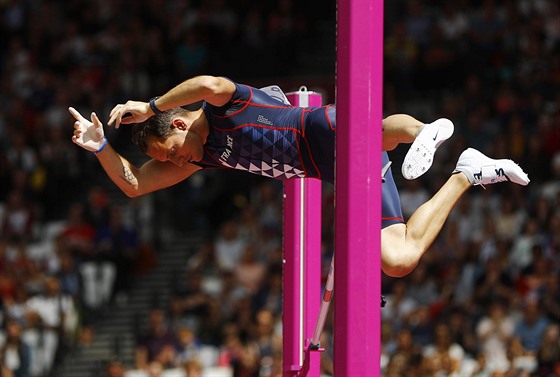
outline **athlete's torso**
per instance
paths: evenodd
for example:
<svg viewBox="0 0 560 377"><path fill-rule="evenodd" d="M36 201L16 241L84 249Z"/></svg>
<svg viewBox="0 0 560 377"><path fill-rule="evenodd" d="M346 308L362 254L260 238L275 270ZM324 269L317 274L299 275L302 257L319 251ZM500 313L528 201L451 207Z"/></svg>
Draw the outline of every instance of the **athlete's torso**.
<svg viewBox="0 0 560 377"><path fill-rule="evenodd" d="M334 107L330 106L304 109L299 107L287 106L258 89L244 85L236 84L237 89L232 98L225 106L216 107L204 102L203 108L209 127L209 135L205 144L203 158L198 164L203 167L214 167L229 168L248 171L252 173L278 179L287 179L301 177L310 177L333 181L334 171L334 146L335 132Z"/></svg>
<svg viewBox="0 0 560 377"><path fill-rule="evenodd" d="M334 183L335 106L311 108L303 108L287 106L258 89L244 85L236 84L237 89L231 100L225 106L216 107L204 102L203 108L209 127L209 134L204 149L203 159L197 164L203 167L216 167L243 170L260 175L280 179L303 177L313 177ZM382 227L404 222L398 192L390 168L385 177L382 196L383 204ZM387 153L383 151L383 166L389 161Z"/></svg>

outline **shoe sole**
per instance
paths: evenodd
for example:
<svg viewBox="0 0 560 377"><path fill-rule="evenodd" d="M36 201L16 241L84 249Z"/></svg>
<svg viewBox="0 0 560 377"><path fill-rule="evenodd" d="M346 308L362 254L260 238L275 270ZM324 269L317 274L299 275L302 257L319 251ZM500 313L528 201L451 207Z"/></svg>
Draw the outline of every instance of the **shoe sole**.
<svg viewBox="0 0 560 377"><path fill-rule="evenodd" d="M406 179L411 180L415 179L427 172L432 165L435 153L442 143L451 137L454 131L454 125L449 119L441 118L432 123L425 126L411 145L404 159L402 166L402 174Z"/></svg>

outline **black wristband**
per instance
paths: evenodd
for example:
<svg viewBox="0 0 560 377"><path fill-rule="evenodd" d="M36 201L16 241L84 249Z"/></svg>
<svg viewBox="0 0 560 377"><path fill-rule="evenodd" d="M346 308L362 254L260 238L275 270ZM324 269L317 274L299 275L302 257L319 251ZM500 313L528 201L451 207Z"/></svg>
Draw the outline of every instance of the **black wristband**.
<svg viewBox="0 0 560 377"><path fill-rule="evenodd" d="M149 100L149 105L153 112L157 115L162 113L162 111L158 109L155 103L155 102L159 97L160 96L156 96Z"/></svg>

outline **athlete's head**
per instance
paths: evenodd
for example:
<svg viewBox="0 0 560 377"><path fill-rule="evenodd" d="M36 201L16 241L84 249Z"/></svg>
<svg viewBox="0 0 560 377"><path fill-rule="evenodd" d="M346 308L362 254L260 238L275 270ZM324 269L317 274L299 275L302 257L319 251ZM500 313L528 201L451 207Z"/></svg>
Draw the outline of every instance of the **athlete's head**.
<svg viewBox="0 0 560 377"><path fill-rule="evenodd" d="M146 121L142 123L135 124L132 130L132 141L137 145L138 145L142 152L146 153L150 142L154 140L164 141L176 131L172 126L173 119L179 116L186 116L189 112L181 107L168 110L158 115L154 115Z"/></svg>
<svg viewBox="0 0 560 377"><path fill-rule="evenodd" d="M179 166L183 166L186 162L199 161L202 159L204 138L200 133L196 124L200 124L199 120L201 112L195 112L180 108L176 108L165 111L161 114L153 116L147 121L143 123L135 125L132 130L132 141L139 146L142 151L154 159L162 162L169 161Z"/></svg>

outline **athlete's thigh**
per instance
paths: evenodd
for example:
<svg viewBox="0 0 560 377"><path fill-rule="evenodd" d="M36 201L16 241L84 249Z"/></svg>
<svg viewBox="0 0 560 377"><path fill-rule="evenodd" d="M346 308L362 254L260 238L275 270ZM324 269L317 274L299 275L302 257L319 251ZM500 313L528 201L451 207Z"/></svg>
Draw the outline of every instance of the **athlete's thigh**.
<svg viewBox="0 0 560 377"><path fill-rule="evenodd" d="M399 253L403 252L405 248L406 232L406 225L403 223L397 223L381 229L381 249L382 259L385 260L389 258L393 259L398 258Z"/></svg>

